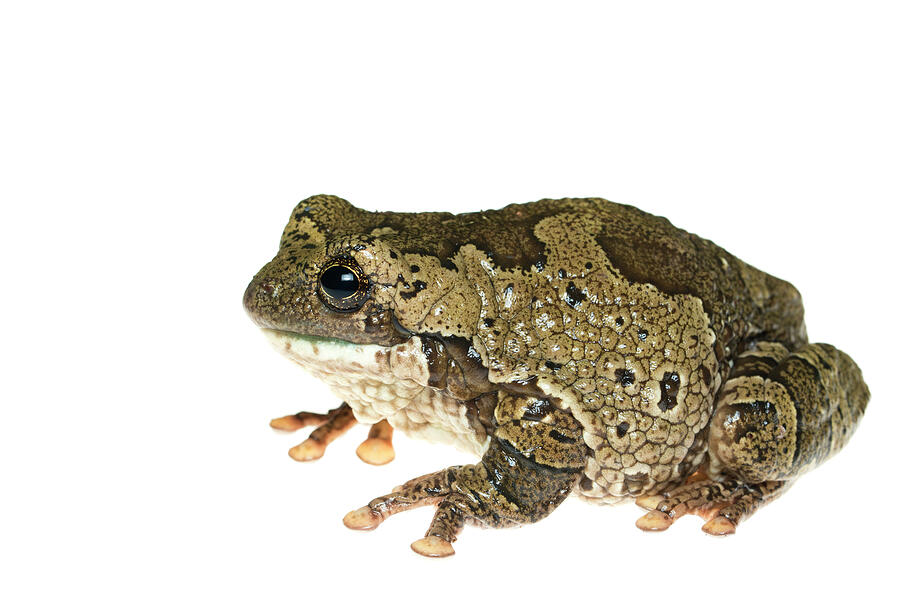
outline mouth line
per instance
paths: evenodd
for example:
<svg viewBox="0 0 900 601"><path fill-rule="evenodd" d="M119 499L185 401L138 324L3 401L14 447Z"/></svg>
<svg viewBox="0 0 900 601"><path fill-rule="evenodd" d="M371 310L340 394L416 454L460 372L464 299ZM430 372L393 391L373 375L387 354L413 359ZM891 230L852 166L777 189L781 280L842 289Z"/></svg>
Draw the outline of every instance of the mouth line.
<svg viewBox="0 0 900 601"><path fill-rule="evenodd" d="M268 328L264 327L260 329L267 335L275 334L279 336L293 339L299 341L318 344L348 345L353 346L359 346L359 344L337 338L329 337L325 337L298 333L292 331L274 328Z"/></svg>

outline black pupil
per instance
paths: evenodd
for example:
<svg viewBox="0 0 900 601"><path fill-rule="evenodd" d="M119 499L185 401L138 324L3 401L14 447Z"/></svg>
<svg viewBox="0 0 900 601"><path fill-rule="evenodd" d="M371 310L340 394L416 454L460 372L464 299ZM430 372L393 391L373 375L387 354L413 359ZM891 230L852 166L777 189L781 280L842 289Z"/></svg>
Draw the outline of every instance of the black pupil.
<svg viewBox="0 0 900 601"><path fill-rule="evenodd" d="M329 268L324 271L321 276L320 281L323 291L333 298L343 299L353 295L358 291L360 282L353 271L344 266L338 265Z"/></svg>

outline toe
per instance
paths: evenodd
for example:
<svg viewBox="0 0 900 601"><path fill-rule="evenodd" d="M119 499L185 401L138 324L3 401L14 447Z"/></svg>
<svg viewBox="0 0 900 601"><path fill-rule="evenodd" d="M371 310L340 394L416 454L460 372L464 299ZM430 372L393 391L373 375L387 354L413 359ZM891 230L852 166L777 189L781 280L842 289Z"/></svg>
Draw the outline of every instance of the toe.
<svg viewBox="0 0 900 601"><path fill-rule="evenodd" d="M371 530L377 527L383 520L381 516L373 511L367 506L350 512L345 515L343 519L343 524L348 528L356 530Z"/></svg>
<svg viewBox="0 0 900 601"><path fill-rule="evenodd" d="M305 423L294 415L290 415L270 420L270 427L276 430L288 432L293 432L304 427Z"/></svg>
<svg viewBox="0 0 900 601"><path fill-rule="evenodd" d="M289 454L291 458L297 461L311 461L321 458L324 454L326 445L316 440L309 439L290 449Z"/></svg>
<svg viewBox="0 0 900 601"><path fill-rule="evenodd" d="M359 458L366 463L373 465L383 465L388 463L395 458L395 452L391 443L385 440L376 438L370 438L359 445L356 452Z"/></svg>
<svg viewBox="0 0 900 601"><path fill-rule="evenodd" d="M736 529L734 522L723 516L718 516L706 522L702 528L705 533L718 536L722 536L734 534Z"/></svg>
<svg viewBox="0 0 900 601"><path fill-rule="evenodd" d="M447 541L436 536L427 536L412 543L411 546L412 550L421 555L428 557L446 557L454 554L455 552L451 544Z"/></svg>
<svg viewBox="0 0 900 601"><path fill-rule="evenodd" d="M645 531L663 531L670 527L673 522L672 518L666 514L660 511L653 509L636 521L636 526Z"/></svg>
<svg viewBox="0 0 900 601"><path fill-rule="evenodd" d="M658 508L656 507L666 498L662 495L648 495L637 498L635 502L638 506L644 509L651 510Z"/></svg>

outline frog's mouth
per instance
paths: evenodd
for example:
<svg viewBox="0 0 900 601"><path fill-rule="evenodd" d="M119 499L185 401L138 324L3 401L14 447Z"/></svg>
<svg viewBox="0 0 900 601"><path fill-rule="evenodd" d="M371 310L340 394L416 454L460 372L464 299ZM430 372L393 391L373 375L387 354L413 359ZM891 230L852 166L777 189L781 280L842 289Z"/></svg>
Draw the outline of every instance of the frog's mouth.
<svg viewBox="0 0 900 601"><path fill-rule="evenodd" d="M383 355L390 348L378 345L355 343L336 338L302 334L290 331L268 328L260 328L272 346L283 355L317 375L324 378L332 374L349 374L362 370L372 377L385 378L392 372Z"/></svg>
<svg viewBox="0 0 900 601"><path fill-rule="evenodd" d="M302 334L290 331L264 327L260 329L271 343L289 341L301 345L308 345L311 347L318 347L327 345L348 346L366 346L337 338Z"/></svg>

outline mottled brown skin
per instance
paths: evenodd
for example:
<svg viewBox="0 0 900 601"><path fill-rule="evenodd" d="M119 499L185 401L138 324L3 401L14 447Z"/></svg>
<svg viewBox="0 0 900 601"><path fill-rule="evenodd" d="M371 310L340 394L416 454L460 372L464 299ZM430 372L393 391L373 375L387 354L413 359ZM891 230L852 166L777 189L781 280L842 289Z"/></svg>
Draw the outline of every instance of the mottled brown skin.
<svg viewBox="0 0 900 601"><path fill-rule="evenodd" d="M372 527L394 512L430 503L438 507L428 535L413 547L425 555L447 555L464 522L503 526L532 522L547 515L573 490L586 499L609 503L634 498L650 511L637 525L659 531L687 512L707 517L706 531L722 535L844 445L860 420L869 396L859 370L848 356L828 345L807 343L800 296L793 286L757 270L709 242L635 208L597 199L546 200L471 214L366 212L334 196L316 196L299 203L283 233L279 254L255 276L243 300L255 323L266 328L385 347L416 339L428 366L428 387L465 406L470 424L490 438L480 463L445 470L410 482L346 518L350 527ZM336 262L354 267L362 284L352 308L336 307L318 281L323 271Z"/></svg>

